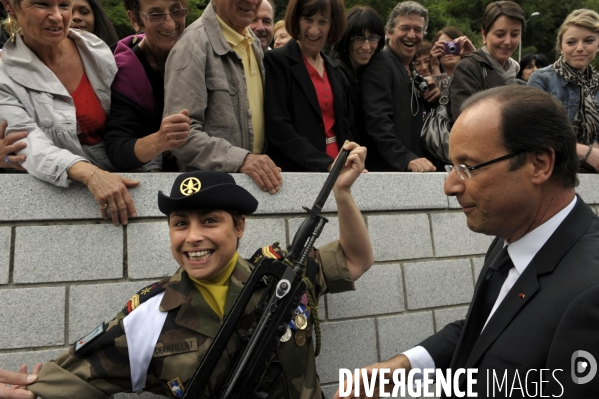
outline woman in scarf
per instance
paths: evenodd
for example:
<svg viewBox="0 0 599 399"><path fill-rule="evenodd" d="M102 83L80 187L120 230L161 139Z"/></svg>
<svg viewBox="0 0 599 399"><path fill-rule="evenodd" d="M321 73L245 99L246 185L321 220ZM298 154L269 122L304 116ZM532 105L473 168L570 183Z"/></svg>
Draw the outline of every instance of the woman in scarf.
<svg viewBox="0 0 599 399"><path fill-rule="evenodd" d="M519 64L511 58L520 43L521 35L526 20L524 12L518 4L512 1L498 1L490 3L486 8L483 17L483 25L481 30L484 46L461 59L454 71L450 86L450 102L453 121L457 119L460 113L460 109L465 100L475 93L491 88L511 84L516 84L516 76L519 70Z"/></svg>
<svg viewBox="0 0 599 399"><path fill-rule="evenodd" d="M599 145L597 139L599 128L599 73L590 65L599 49L599 13L586 9L580 9L572 12L565 20L558 31L556 50L562 54L555 63L537 71L529 78L528 85L540 88L554 95L564 105L573 124L577 138L577 154L582 163L582 169L599 172Z"/></svg>

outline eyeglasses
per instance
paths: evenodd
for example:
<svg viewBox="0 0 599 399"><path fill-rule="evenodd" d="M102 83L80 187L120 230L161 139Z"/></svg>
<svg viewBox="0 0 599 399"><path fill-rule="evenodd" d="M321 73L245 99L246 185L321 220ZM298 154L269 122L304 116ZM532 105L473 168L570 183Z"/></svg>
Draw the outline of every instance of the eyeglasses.
<svg viewBox="0 0 599 399"><path fill-rule="evenodd" d="M370 44L378 44L381 37L382 36L374 35L370 35L369 37L361 36L353 36L351 39L354 43L362 45L367 39L369 43Z"/></svg>
<svg viewBox="0 0 599 399"><path fill-rule="evenodd" d="M159 13L145 14L139 13L144 18L147 23L164 23L168 14L173 20L178 19L184 18L188 12L187 8L181 8L168 13Z"/></svg>
<svg viewBox="0 0 599 399"><path fill-rule="evenodd" d="M511 158L524 152L525 151L519 151L517 152L511 153L477 165L473 166L468 166L464 164L456 165L446 165L445 170L449 173L454 170L455 170L459 177L463 180L471 178L471 174L470 172L495 163Z"/></svg>

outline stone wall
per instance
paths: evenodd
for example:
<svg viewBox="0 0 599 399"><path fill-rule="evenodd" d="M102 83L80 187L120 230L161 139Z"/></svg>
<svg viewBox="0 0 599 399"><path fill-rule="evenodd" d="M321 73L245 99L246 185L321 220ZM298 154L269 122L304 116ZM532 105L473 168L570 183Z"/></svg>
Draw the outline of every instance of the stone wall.
<svg viewBox="0 0 599 399"><path fill-rule="evenodd" d="M157 208L157 190L169 192L175 174L126 175L141 180L140 186L131 190L139 215L126 227L116 227L100 218L97 205L83 185L74 184L68 189L56 188L26 175L0 175L0 368L16 369L23 362L30 364L51 359L105 320L110 320L138 289L176 271L177 265L170 255L166 220ZM465 316L490 238L470 231L455 199L446 197L442 189L446 174L371 173L360 177L353 190L355 198L367 221L375 255L375 266L357 282L355 292L327 296L321 301L322 351L317 360L320 377L328 397L337 389L338 368L351 369L383 360L416 344L448 323ZM248 219L240 250L242 256L249 256L259 247L278 241L288 244L303 218L302 206L311 206L327 175L321 174L285 174L282 191L273 196L259 191L246 175L234 175L236 180L258 198L260 204L257 212ZM599 203L599 176L583 175L577 191L596 210ZM324 243L336 237L338 225L332 197L324 209L330 220L319 242ZM120 399L131 395L116 395Z"/></svg>

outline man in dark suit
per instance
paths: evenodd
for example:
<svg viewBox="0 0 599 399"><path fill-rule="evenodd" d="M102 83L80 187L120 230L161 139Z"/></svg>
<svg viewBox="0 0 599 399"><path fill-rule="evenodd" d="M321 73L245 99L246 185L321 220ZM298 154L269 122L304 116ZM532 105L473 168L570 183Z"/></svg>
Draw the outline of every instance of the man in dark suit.
<svg viewBox="0 0 599 399"><path fill-rule="evenodd" d="M578 165L574 132L563 106L548 93L529 87L510 85L481 92L468 99L450 134L450 155L452 162L445 185L445 194L455 196L467 217L467 225L473 231L497 236L488 251L466 319L452 323L417 346L389 360L368 367L398 369L427 368L448 369L477 368L477 384L472 384L479 397L538 397L595 398L599 392L599 376L595 376L599 355L599 218L575 193ZM466 380L462 378L456 387L465 392Z"/></svg>
<svg viewBox="0 0 599 399"><path fill-rule="evenodd" d="M424 157L420 142L420 133L425 113L425 104L423 100L431 100L440 94L438 89L431 88L421 98L412 83L410 64L422 42L428 23L428 10L421 5L413 1L400 2L391 12L385 27L388 39L388 46L380 52L375 53L368 64L363 67L359 77L366 131L365 137L358 137L357 141L368 148L369 154L367 162L367 169L373 171L406 171L423 172L436 171L435 166Z"/></svg>

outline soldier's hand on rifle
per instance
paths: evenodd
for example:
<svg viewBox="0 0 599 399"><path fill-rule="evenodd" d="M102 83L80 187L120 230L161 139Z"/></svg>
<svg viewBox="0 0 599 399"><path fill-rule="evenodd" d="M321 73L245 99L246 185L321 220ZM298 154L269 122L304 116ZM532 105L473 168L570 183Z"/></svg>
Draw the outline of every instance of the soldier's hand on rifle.
<svg viewBox="0 0 599 399"><path fill-rule="evenodd" d="M354 142L346 142L343 147L345 149L351 151L347 158L346 162L338 178L334 187L334 191L343 190L350 190L352 185L362 172L364 169L367 151L366 147L363 147Z"/></svg>

